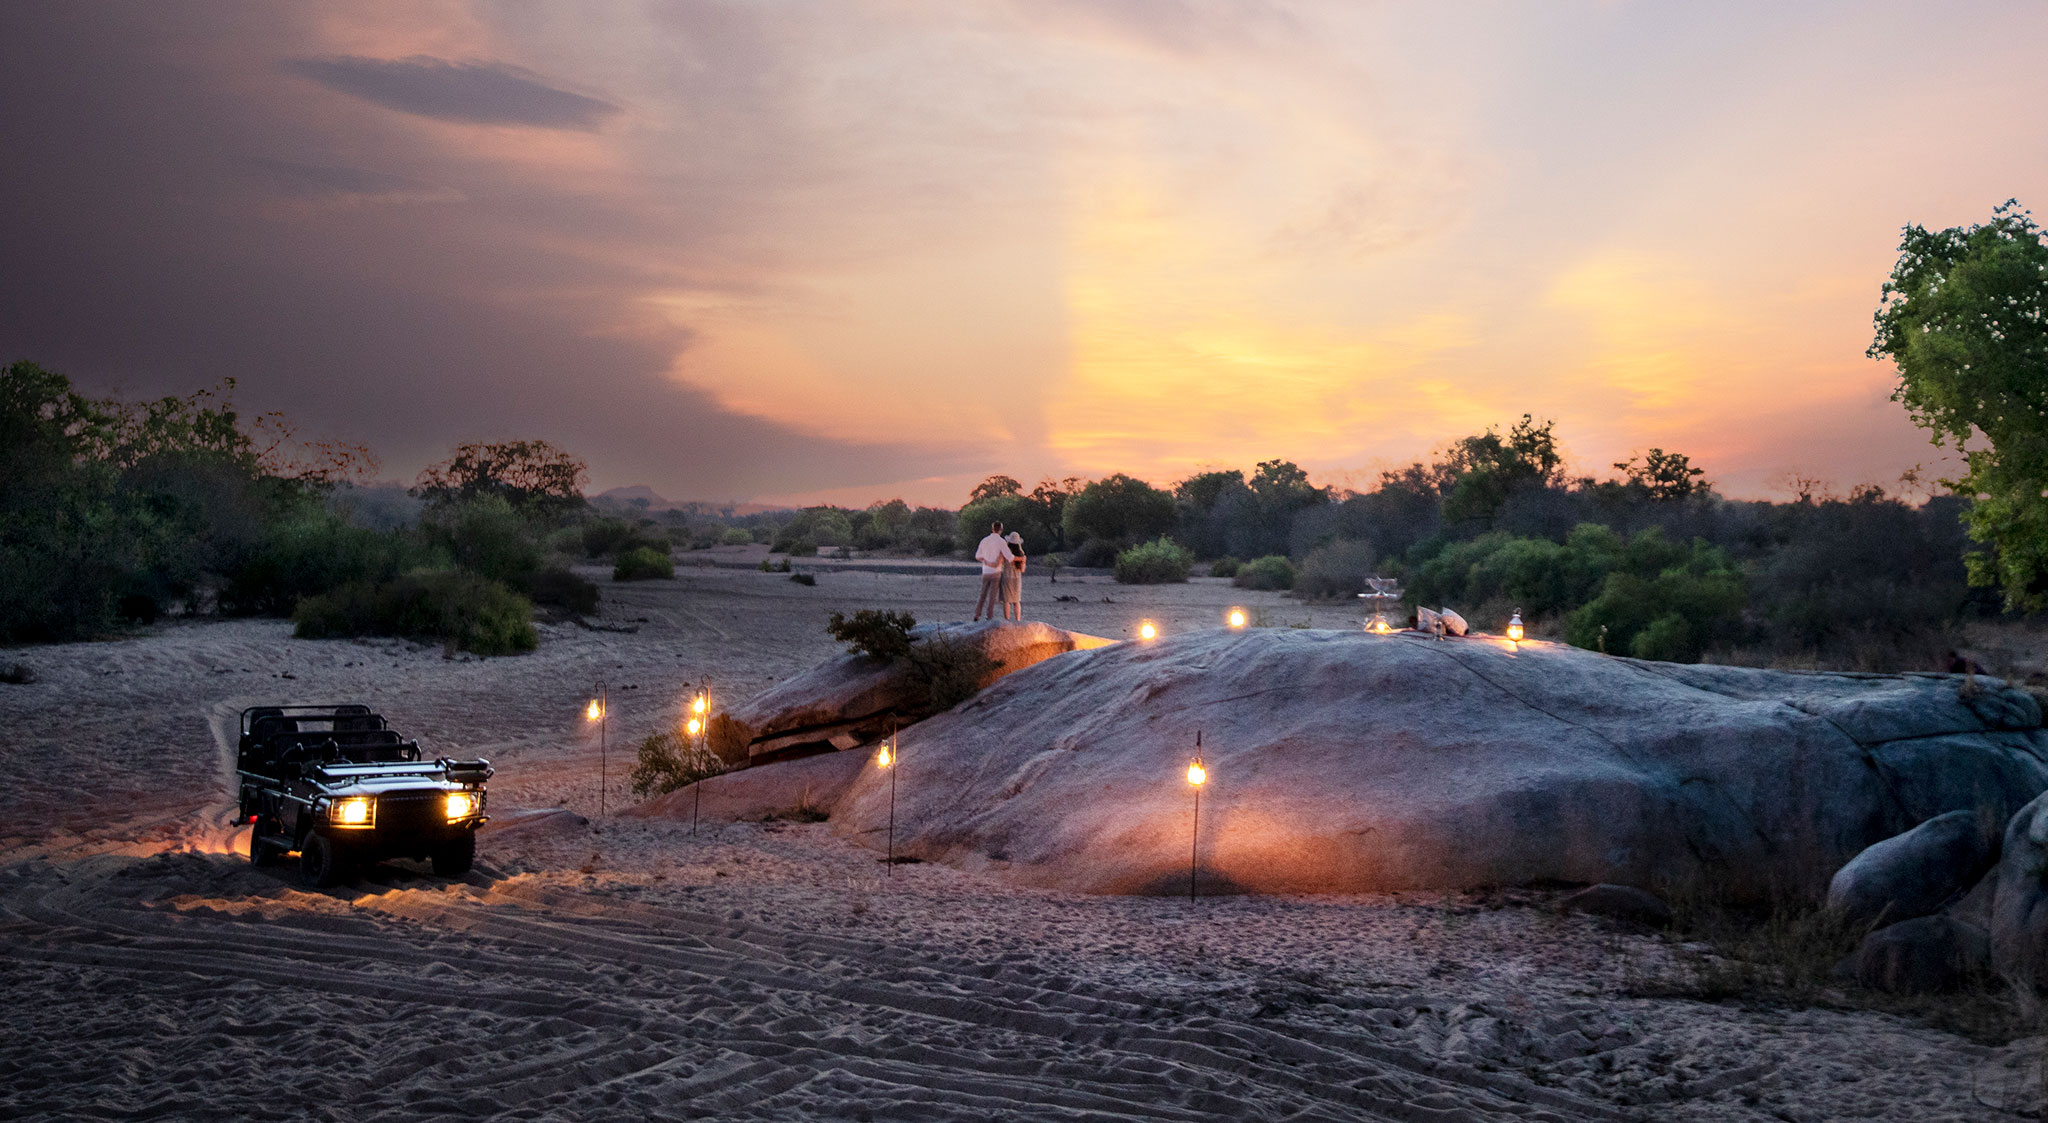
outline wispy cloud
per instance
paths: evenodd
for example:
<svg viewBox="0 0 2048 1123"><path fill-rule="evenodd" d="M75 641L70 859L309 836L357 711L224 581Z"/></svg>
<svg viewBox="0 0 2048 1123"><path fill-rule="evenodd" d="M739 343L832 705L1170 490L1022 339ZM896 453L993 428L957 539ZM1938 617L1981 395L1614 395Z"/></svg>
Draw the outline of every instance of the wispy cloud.
<svg viewBox="0 0 2048 1123"><path fill-rule="evenodd" d="M283 69L331 88L398 111L435 119L494 125L519 125L552 129L596 131L607 118L621 112L618 105L549 85L533 72L503 63L484 61L454 61L425 56L390 59L337 56L285 59Z"/></svg>

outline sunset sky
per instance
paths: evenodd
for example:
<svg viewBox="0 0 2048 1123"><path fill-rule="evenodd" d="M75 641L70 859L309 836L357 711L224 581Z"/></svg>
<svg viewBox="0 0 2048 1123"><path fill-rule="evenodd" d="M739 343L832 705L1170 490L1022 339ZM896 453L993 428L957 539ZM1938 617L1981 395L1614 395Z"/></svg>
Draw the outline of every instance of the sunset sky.
<svg viewBox="0 0 2048 1123"><path fill-rule="evenodd" d="M2048 4L1203 3L995 0L682 3L15 3L0 5L0 361L33 358L96 393L179 394L233 376L245 408L284 410L311 433L367 442L403 480L462 440L545 437L588 460L594 489L644 482L670 498L958 504L980 477L1133 474L1164 484L1200 468L1294 458L1320 481L1357 486L1458 436L1529 414L1554 419L1578 471L1593 473L1650 445L1687 452L1728 495L1782 495L1791 476L1885 484L1938 454L1889 399L1892 369L1862 356L1902 225L1982 222L2007 197L2048 208Z"/></svg>

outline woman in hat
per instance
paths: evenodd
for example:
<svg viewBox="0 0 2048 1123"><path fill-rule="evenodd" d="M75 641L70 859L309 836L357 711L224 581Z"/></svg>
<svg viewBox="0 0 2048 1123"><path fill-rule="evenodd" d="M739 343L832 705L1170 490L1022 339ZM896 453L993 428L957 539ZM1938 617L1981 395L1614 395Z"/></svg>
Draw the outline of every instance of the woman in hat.
<svg viewBox="0 0 2048 1123"><path fill-rule="evenodd" d="M1020 532L1011 532L1005 538L1015 558L1005 565L1000 576L1000 594L1003 606L1003 619L1021 621L1021 594L1022 576L1026 561Z"/></svg>

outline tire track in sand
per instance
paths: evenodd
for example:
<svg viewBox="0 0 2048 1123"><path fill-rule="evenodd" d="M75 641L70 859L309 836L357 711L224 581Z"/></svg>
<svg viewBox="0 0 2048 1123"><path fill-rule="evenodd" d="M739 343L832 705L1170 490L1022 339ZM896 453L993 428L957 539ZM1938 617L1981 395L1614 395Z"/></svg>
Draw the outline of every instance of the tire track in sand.
<svg viewBox="0 0 2048 1123"><path fill-rule="evenodd" d="M1434 1063L1343 1030L1185 1015L1171 998L1083 985L1048 987L1019 981L995 964L513 881L350 894L279 893L276 877L225 857L166 855L144 861L107 857L62 866L28 862L0 873L0 964L12 990L59 997L7 1014L9 1036L24 1044L0 1095L0 1116L57 1118L75 1109L79 1084L129 1114L171 1113L198 1086L224 1117L263 1118L281 1090L327 1089L340 1118L840 1118L988 1120L995 1117L1126 1120L1592 1120L1632 1118L1610 1106L1507 1076ZM108 1067L104 1054L143 1059Z"/></svg>

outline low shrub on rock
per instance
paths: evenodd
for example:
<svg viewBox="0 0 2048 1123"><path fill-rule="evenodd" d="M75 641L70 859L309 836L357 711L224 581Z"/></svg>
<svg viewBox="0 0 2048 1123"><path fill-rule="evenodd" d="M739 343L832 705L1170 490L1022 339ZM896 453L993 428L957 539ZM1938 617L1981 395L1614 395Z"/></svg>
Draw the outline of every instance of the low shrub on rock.
<svg viewBox="0 0 2048 1123"><path fill-rule="evenodd" d="M725 530L719 537L719 543L726 546L744 546L752 544L755 540L753 534L744 528L733 527Z"/></svg>
<svg viewBox="0 0 2048 1123"><path fill-rule="evenodd" d="M1274 590L1285 591L1293 588L1296 578L1296 569L1285 556L1271 555L1245 562L1235 568L1232 582L1239 587L1258 590Z"/></svg>
<svg viewBox="0 0 2048 1123"><path fill-rule="evenodd" d="M1141 544L1117 555L1114 566L1114 577L1119 584L1152 584L1186 582L1195 560L1188 549L1163 536L1153 541Z"/></svg>
<svg viewBox="0 0 2048 1123"><path fill-rule="evenodd" d="M650 546L640 546L622 554L614 568L613 579L619 581L674 578L674 564L667 552Z"/></svg>
<svg viewBox="0 0 2048 1123"><path fill-rule="evenodd" d="M683 731L670 730L651 735L643 739L638 748L636 764L631 774L631 786L634 793L642 797L674 791L704 779L724 773L728 768L708 744L701 747Z"/></svg>
<svg viewBox="0 0 2048 1123"><path fill-rule="evenodd" d="M917 622L911 613L864 609L855 612L851 618L835 611L828 620L827 631L837 640L846 644L848 654L863 654L882 659L904 658L910 654L912 643L909 633Z"/></svg>
<svg viewBox="0 0 2048 1123"><path fill-rule="evenodd" d="M324 595L302 599L294 613L295 636L312 639L380 635L442 641L461 650L484 656L507 655L535 649L539 638L532 624L532 602L500 583L467 572L412 573L378 585L356 581Z"/></svg>

